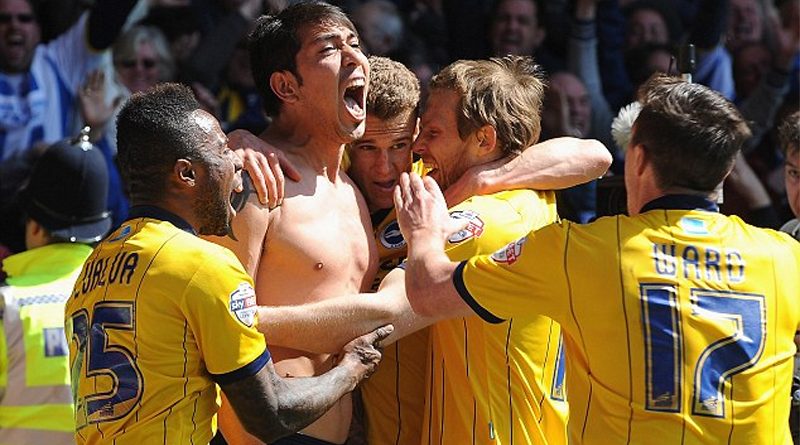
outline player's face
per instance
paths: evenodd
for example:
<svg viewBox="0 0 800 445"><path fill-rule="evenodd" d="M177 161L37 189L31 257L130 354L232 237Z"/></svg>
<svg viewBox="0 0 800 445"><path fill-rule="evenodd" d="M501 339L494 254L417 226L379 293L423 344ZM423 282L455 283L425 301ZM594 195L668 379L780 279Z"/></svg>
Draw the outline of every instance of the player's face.
<svg viewBox="0 0 800 445"><path fill-rule="evenodd" d="M800 147L796 146L795 145L793 153L790 149L787 155L785 170L785 182L788 200L791 208L795 216L800 218Z"/></svg>
<svg viewBox="0 0 800 445"><path fill-rule="evenodd" d="M144 91L156 85L160 81L159 72L160 58L152 45L148 41L144 41L137 46L135 57L130 59L121 60L116 63L116 69L121 83L132 93Z"/></svg>
<svg viewBox="0 0 800 445"><path fill-rule="evenodd" d="M368 114L366 120L366 128L363 136L351 144L349 152L351 163L348 173L365 196L370 212L391 208L393 204L393 190L401 173L408 171L411 161L411 146L416 126L416 113L412 111L400 115L392 119L384 120Z"/></svg>
<svg viewBox="0 0 800 445"><path fill-rule="evenodd" d="M509 54L518 55L531 55L543 38L543 32L539 26L536 6L532 0L506 0L498 7L497 15L492 24L490 31L490 38L494 55L501 56Z"/></svg>
<svg viewBox="0 0 800 445"><path fill-rule="evenodd" d="M469 168L477 163L474 144L470 142L475 138L468 136L466 141L461 139L458 132L457 118L456 111L459 107L460 97L456 92L449 90L437 89L430 92L420 124L420 133L413 145L414 151L421 156L424 163L430 170L428 175L434 178L443 190L457 180Z"/></svg>
<svg viewBox="0 0 800 445"><path fill-rule="evenodd" d="M40 42L40 27L36 21L30 4L25 0L0 0L0 70L10 73L16 73L23 72L29 69L36 45Z"/></svg>
<svg viewBox="0 0 800 445"><path fill-rule="evenodd" d="M345 26L335 25L310 27L301 33L301 47L296 57L297 69L302 81L299 87L299 99L307 109L307 117L314 123L313 127L319 129L327 135L335 135L339 143L348 143L363 136L365 127L367 86L369 67L367 59L360 49L359 40L356 34Z"/></svg>
<svg viewBox="0 0 800 445"><path fill-rule="evenodd" d="M200 222L198 232L203 235L212 235L223 236L227 234L230 222L235 213L230 201L233 191L241 186L241 176L242 162L239 158L227 145L227 138L221 129L216 119L205 111L199 110L195 112L195 121L204 134L203 149L205 156L196 172L199 187L195 207L195 214Z"/></svg>

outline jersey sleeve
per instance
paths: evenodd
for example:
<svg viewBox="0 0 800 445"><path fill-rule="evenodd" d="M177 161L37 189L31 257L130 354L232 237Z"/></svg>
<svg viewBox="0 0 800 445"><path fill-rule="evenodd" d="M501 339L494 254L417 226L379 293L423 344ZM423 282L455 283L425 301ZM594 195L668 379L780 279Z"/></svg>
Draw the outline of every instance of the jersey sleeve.
<svg viewBox="0 0 800 445"><path fill-rule="evenodd" d="M568 309L568 284L564 267L570 222L553 224L507 244L492 254L473 257L459 264L453 274L453 283L460 296L484 320L491 323L499 323L520 314L520 310L548 316L558 321L562 320Z"/></svg>
<svg viewBox="0 0 800 445"><path fill-rule="evenodd" d="M254 375L271 359L263 335L257 331L257 304L252 280L246 273L232 252L222 249L224 253L206 261L198 270L188 286L182 302L189 326L194 334L207 368L213 379L218 383L230 383Z"/></svg>

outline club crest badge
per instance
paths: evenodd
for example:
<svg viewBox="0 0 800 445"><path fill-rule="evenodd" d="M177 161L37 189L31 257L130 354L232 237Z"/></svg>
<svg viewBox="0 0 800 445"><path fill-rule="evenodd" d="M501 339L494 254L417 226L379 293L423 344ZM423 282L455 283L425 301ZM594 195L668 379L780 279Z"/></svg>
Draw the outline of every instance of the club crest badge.
<svg viewBox="0 0 800 445"><path fill-rule="evenodd" d="M392 220L380 233L379 239L382 245L388 249L399 249L406 246L406 242L400 230L397 220Z"/></svg>
<svg viewBox="0 0 800 445"><path fill-rule="evenodd" d="M466 227L448 238L448 242L452 244L456 244L472 238L476 238L480 237L484 230L484 223L477 212L470 210L466 210L462 211L454 211L450 213L452 219L467 220L468 222Z"/></svg>
<svg viewBox="0 0 800 445"><path fill-rule="evenodd" d="M229 306L231 311L241 323L249 327L253 326L254 321L257 308L257 304L254 289L249 283L243 282L230 295Z"/></svg>
<svg viewBox="0 0 800 445"><path fill-rule="evenodd" d="M521 255L523 244L527 241L527 237L523 237L518 240L509 244L492 254L491 258L497 263L512 264L518 260Z"/></svg>

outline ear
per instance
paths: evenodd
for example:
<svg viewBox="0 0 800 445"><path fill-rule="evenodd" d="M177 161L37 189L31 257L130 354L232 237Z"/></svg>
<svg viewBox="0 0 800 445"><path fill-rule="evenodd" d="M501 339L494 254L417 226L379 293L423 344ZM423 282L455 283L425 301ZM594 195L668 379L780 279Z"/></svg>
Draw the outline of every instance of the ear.
<svg viewBox="0 0 800 445"><path fill-rule="evenodd" d="M496 129L490 125L484 125L476 131L475 135L478 146L478 152L481 156L489 154L493 152L497 145L497 136Z"/></svg>
<svg viewBox="0 0 800 445"><path fill-rule="evenodd" d="M298 99L298 85L295 76L291 73L287 71L279 71L271 74L269 80L270 87L273 92L282 102L289 103L295 103Z"/></svg>
<svg viewBox="0 0 800 445"><path fill-rule="evenodd" d="M628 162L628 152L633 156L630 156L630 162L633 162L634 172L639 176L643 175L648 164L648 160L647 153L645 148L643 144L638 144L631 147L631 149L626 152L626 162Z"/></svg>
<svg viewBox="0 0 800 445"><path fill-rule="evenodd" d="M174 165L174 177L178 183L188 187L194 187L196 184L196 173L193 165L191 161L186 159L178 159Z"/></svg>

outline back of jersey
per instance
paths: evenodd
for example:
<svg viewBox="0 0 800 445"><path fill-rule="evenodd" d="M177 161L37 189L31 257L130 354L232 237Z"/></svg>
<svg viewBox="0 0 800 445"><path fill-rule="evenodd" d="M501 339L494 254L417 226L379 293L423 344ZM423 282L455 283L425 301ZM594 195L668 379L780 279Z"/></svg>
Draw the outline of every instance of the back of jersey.
<svg viewBox="0 0 800 445"><path fill-rule="evenodd" d="M606 218L583 230L576 227L567 238L567 267L572 293L571 319L563 328L572 335L566 349L579 359L568 362L572 439L584 443L612 443L713 444L791 444L788 426L790 381L795 350L793 336L800 323L800 245L779 233L750 227L737 218L704 211L657 209L635 217ZM571 275L575 270L594 271L589 278ZM609 261L609 252L617 251L616 261Z"/></svg>

